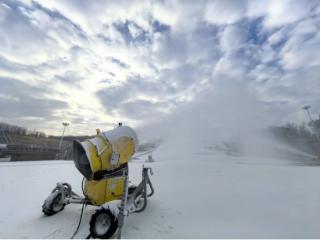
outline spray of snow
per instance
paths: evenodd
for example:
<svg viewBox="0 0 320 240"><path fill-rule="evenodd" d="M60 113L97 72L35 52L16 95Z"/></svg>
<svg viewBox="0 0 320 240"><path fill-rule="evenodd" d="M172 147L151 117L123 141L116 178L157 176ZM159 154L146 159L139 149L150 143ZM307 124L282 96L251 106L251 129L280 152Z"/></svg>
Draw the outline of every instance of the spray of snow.
<svg viewBox="0 0 320 240"><path fill-rule="evenodd" d="M243 82L236 83L234 80L231 85L229 79L225 81L207 89L199 93L192 102L186 104L170 115L164 116L161 120L146 127L139 129L139 135L145 140L160 138L164 139L164 143L161 147L161 152L165 152L168 155L174 156L177 152L187 152L191 153L205 146L216 146L222 143L233 143L239 148L244 155L263 156L276 156L282 150L282 157L284 150L291 154L303 155L306 157L313 157L315 156L294 149L276 139L270 135L262 134L262 130L270 126L273 121L271 114L267 111L263 102L259 101Z"/></svg>

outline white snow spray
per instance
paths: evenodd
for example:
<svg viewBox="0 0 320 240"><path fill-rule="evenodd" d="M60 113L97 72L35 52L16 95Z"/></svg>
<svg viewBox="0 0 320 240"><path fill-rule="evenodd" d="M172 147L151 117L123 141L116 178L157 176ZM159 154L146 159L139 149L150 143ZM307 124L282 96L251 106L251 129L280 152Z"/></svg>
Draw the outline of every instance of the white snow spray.
<svg viewBox="0 0 320 240"><path fill-rule="evenodd" d="M138 130L143 139L155 139L160 138L164 140L162 147L167 154L175 154L178 152L185 152L193 153L205 147L211 149L224 148L229 147L233 151L240 151L242 155L251 156L278 156L280 151L283 158L287 150L289 155L295 154L306 157L313 157L315 156L294 149L276 139L270 135L263 132L269 126L273 119L269 112L266 110L263 102L258 100L257 97L239 82L233 82L230 85L230 80L225 80L225 82L213 88L209 88L197 94L193 101L187 103L172 113L157 122Z"/></svg>

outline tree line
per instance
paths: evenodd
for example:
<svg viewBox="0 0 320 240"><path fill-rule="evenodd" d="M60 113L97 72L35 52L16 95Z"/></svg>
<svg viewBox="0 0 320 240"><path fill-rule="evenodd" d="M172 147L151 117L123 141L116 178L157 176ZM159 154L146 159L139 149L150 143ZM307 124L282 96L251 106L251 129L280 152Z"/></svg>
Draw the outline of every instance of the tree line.
<svg viewBox="0 0 320 240"><path fill-rule="evenodd" d="M275 137L300 150L315 154L320 156L320 114L318 119L309 121L308 123L297 124L292 122L281 126L269 126L268 131ZM27 136L40 137L48 137L44 132L38 131L31 131L24 127L9 124L5 123L0 123L0 135L2 131L3 132L9 134L23 135ZM92 136L65 136L65 140L84 139L91 137ZM60 136L48 136L51 138L60 138Z"/></svg>
<svg viewBox="0 0 320 240"><path fill-rule="evenodd" d="M0 123L0 132L3 132L7 134L13 134L26 136L41 137L47 137L47 136L44 132L33 130L28 130L27 128L16 125L9 124L5 123Z"/></svg>
<svg viewBox="0 0 320 240"><path fill-rule="evenodd" d="M269 130L274 136L299 150L304 151L315 154L315 155L320 156L320 115L319 118L315 120L312 120L307 123L303 123L299 125L294 123L288 123L282 126L275 126L269 127Z"/></svg>

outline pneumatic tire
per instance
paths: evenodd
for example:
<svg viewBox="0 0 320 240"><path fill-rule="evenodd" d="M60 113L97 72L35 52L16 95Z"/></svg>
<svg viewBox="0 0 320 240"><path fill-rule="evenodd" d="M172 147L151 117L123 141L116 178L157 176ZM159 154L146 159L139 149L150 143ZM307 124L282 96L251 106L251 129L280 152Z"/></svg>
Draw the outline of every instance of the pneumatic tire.
<svg viewBox="0 0 320 240"><path fill-rule="evenodd" d="M44 203L42 207L42 212L47 216L51 216L63 210L65 206L65 204L60 202L62 196L61 192L56 191L52 193L52 196L50 196L52 199L49 204Z"/></svg>
<svg viewBox="0 0 320 240"><path fill-rule="evenodd" d="M143 190L134 197L134 202L135 208L136 208L134 212L138 213L144 211L147 206L147 191L146 186Z"/></svg>
<svg viewBox="0 0 320 240"><path fill-rule="evenodd" d="M118 219L114 215L109 209L101 208L100 207L92 216L90 222L90 234L92 238L103 238L101 239L110 238L114 234L118 227Z"/></svg>

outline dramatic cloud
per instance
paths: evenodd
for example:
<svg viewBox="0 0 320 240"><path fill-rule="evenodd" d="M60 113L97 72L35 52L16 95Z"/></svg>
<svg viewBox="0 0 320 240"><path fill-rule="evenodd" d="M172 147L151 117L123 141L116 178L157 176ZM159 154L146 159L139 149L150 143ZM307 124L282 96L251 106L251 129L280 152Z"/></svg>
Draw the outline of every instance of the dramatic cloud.
<svg viewBox="0 0 320 240"><path fill-rule="evenodd" d="M0 110L3 114L1 116L1 120L10 120L7 122L11 123L11 118L29 118L31 117L40 118L44 121L56 120L57 119L54 114L54 111L58 109L61 110L67 109L68 105L66 102L45 97L46 92L50 89L43 86L31 86L27 84L14 79L0 78L1 83L0 94Z"/></svg>
<svg viewBox="0 0 320 240"><path fill-rule="evenodd" d="M270 122L279 124L289 121L305 121L305 116L301 108L304 104L311 105L314 117L320 112L319 96L320 92L319 70L320 62L318 55L320 48L320 1L304 0L272 0L266 1L250 0L157 1L153 0L121 1L84 0L78 1L73 0L61 1L24 0L18 1L0 0L0 108L2 113L0 121L12 122L56 134L60 133L62 121L70 121L69 133L91 133L98 127L105 129L120 121L130 125L139 126L155 121L197 101L207 101L203 94L208 88L217 93L222 92L221 87L223 82L223 89L230 88L240 84L250 96L254 96L261 106L271 114ZM228 90L223 93L231 94ZM208 102L213 100L208 97Z"/></svg>

